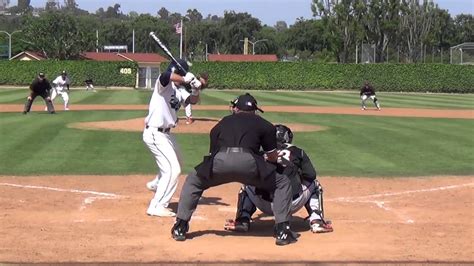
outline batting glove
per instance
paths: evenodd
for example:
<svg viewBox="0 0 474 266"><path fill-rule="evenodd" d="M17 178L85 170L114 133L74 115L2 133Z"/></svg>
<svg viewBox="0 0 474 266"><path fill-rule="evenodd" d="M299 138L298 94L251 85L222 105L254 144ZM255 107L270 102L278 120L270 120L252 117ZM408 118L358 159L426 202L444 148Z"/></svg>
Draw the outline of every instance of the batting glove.
<svg viewBox="0 0 474 266"><path fill-rule="evenodd" d="M185 83L189 83L197 78L194 77L196 76L190 72L188 72L183 78Z"/></svg>
<svg viewBox="0 0 474 266"><path fill-rule="evenodd" d="M202 84L198 79L195 79L191 81L190 84L192 88L192 89L196 89L196 90L201 88Z"/></svg>

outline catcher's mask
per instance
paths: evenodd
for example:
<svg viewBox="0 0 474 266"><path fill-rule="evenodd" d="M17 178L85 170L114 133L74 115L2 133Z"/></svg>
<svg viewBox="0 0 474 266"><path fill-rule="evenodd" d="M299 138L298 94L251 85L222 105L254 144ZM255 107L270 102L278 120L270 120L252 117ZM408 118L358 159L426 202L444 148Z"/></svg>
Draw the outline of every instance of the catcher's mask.
<svg viewBox="0 0 474 266"><path fill-rule="evenodd" d="M276 138L278 143L282 144L287 143L291 143L293 138L293 134L290 128L286 126L281 124L277 124L276 126L275 124L276 132Z"/></svg>

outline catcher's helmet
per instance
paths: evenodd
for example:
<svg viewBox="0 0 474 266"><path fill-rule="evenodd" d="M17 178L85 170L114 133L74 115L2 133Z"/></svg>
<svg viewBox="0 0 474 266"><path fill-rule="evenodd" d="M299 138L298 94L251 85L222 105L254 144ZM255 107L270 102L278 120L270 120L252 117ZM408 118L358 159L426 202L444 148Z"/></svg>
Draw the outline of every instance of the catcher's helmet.
<svg viewBox="0 0 474 266"><path fill-rule="evenodd" d="M181 76L184 76L189 70L189 65L187 61L183 59L177 59L178 63L184 68L184 70L179 68L175 62L173 60L169 65L167 70L175 73Z"/></svg>
<svg viewBox="0 0 474 266"><path fill-rule="evenodd" d="M293 138L293 134L290 128L286 126L281 124L276 124L278 125L275 125L276 130L276 134L277 142L280 143L291 143Z"/></svg>

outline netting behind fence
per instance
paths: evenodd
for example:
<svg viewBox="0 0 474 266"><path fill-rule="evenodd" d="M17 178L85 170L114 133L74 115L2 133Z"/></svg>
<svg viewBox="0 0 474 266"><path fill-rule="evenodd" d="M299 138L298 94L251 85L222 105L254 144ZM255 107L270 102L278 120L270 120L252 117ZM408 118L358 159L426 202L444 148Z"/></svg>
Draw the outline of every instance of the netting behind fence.
<svg viewBox="0 0 474 266"><path fill-rule="evenodd" d="M453 64L474 64L474 43L464 43L453 47L451 47L450 56L450 62Z"/></svg>

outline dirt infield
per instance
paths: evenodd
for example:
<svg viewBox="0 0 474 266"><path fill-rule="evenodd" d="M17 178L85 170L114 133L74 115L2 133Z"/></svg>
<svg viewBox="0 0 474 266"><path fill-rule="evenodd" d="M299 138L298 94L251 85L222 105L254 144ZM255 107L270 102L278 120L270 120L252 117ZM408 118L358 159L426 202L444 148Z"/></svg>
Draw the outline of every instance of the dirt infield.
<svg viewBox="0 0 474 266"><path fill-rule="evenodd" d="M20 177L4 176L0 178L0 205L2 209L0 216L0 262L127 262L132 263L167 262L171 263L186 262L233 262L294 262L359 262L366 263L379 262L390 263L427 262L462 263L473 262L473 197L474 177L396 178L392 179L376 178L325 177L320 179L325 188L325 202L326 216L333 221L335 232L326 234L312 234L308 230L304 212L300 211L293 220L293 229L302 234L297 243L283 247L275 246L272 234L272 221L270 217L263 217L259 212L250 232L246 234L229 233L223 229L224 219L233 217L239 185L235 183L213 188L205 192L191 223L190 239L184 242L177 242L171 239L170 230L174 218L153 218L146 215L145 210L153 194L146 190L144 185L151 176L40 176ZM171 207L176 210L178 193L172 201Z"/></svg>
<svg viewBox="0 0 474 266"><path fill-rule="evenodd" d="M136 118L138 119L133 119L114 121L104 121L90 122L74 123L67 126L73 128L93 130L102 130L125 131L143 131L144 125L144 118ZM178 126L171 131L174 133L209 133L212 128L216 125L219 119L215 118L195 118L195 122L185 126L185 119L180 117ZM327 129L326 127L314 125L293 123L284 124L288 126L295 132L319 131Z"/></svg>
<svg viewBox="0 0 474 266"><path fill-rule="evenodd" d="M474 110L426 109L402 108L383 108L381 112L374 109L370 109L363 111L355 107L327 107L305 106L266 106L262 108L267 112L279 112L302 113L338 114L354 115L375 116L413 117L449 118L455 118L474 119ZM70 110L148 110L148 105L71 105ZM0 112L21 112L23 109L23 105L13 104L0 104ZM228 110L229 106L217 105L195 105L192 110ZM32 111L43 111L44 105L40 104L37 104L32 106ZM58 107L58 111L60 112L63 110Z"/></svg>

